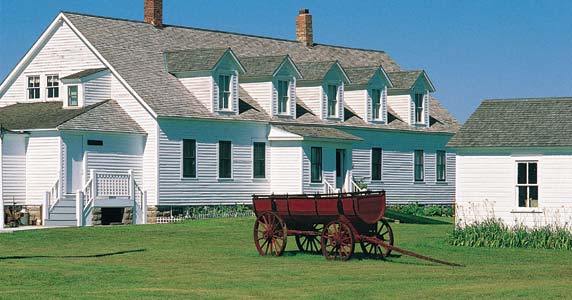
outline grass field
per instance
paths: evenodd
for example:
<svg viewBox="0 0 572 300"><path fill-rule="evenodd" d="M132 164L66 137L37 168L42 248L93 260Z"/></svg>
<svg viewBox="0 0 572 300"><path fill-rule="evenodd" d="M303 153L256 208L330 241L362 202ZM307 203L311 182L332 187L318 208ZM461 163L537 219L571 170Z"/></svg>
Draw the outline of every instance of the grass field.
<svg viewBox="0 0 572 300"><path fill-rule="evenodd" d="M153 225L35 230L0 235L0 299L272 299L481 299L485 298L504 299L521 298L564 299L572 296L572 252L551 250L469 248L448 246L445 235L452 229L452 224L395 224L396 245L431 256L465 264L462 268L437 265L407 257L393 257L388 261L358 258L344 263L326 261L322 256L297 253L294 238L290 238L285 257L259 257L252 243L253 218L194 220L184 224Z"/></svg>

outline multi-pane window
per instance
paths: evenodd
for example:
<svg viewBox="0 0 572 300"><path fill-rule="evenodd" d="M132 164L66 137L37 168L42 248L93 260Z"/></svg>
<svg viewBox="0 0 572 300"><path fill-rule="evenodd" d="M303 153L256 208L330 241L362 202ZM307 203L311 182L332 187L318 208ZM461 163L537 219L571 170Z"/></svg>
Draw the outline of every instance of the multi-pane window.
<svg viewBox="0 0 572 300"><path fill-rule="evenodd" d="M219 141L219 178L232 178L232 164L231 145L231 141Z"/></svg>
<svg viewBox="0 0 572 300"><path fill-rule="evenodd" d="M418 93L416 93L414 98L415 114L415 120L416 124L421 124L423 123L424 105L423 106L424 100L424 94Z"/></svg>
<svg viewBox="0 0 572 300"><path fill-rule="evenodd" d="M378 120L382 119L381 116L381 110L382 106L381 103L382 101L381 96L382 94L380 89L372 89L371 93L372 101L372 119L374 120Z"/></svg>
<svg viewBox="0 0 572 300"><path fill-rule="evenodd" d="M436 152L436 180L439 181L445 181L446 179L446 152L441 150L440 150Z"/></svg>
<svg viewBox="0 0 572 300"><path fill-rule="evenodd" d="M278 114L287 114L288 112L289 94L288 96L289 85L289 81L280 80L277 82L278 102Z"/></svg>
<svg viewBox="0 0 572 300"><path fill-rule="evenodd" d="M517 185L518 203L519 207L538 207L538 166L537 162L517 162Z"/></svg>
<svg viewBox="0 0 572 300"><path fill-rule="evenodd" d="M338 100L337 97L338 86L336 85L327 85L327 112L329 117L337 117Z"/></svg>
<svg viewBox="0 0 572 300"><path fill-rule="evenodd" d="M192 139L183 139L183 177L188 178L196 178L196 140Z"/></svg>
<svg viewBox="0 0 572 300"><path fill-rule="evenodd" d="M381 180L382 178L382 149L380 148L372 148L371 155L371 179L374 180Z"/></svg>
<svg viewBox="0 0 572 300"><path fill-rule="evenodd" d="M78 86L76 85L72 85L74 86L68 86L68 106L78 106Z"/></svg>
<svg viewBox="0 0 572 300"><path fill-rule="evenodd" d="M218 83L219 91L219 109L222 110L226 110L230 109L231 92L230 89L231 80L231 76L227 75L219 75Z"/></svg>
<svg viewBox="0 0 572 300"><path fill-rule="evenodd" d="M50 98L59 98L59 76L57 75L48 75L47 78L47 97Z"/></svg>
<svg viewBox="0 0 572 300"><path fill-rule="evenodd" d="M423 181L424 179L424 154L423 150L415 150L414 153L414 180L417 181Z"/></svg>
<svg viewBox="0 0 572 300"><path fill-rule="evenodd" d="M265 178L266 168L265 159L266 161L266 156L265 143L263 142L254 142L253 145L253 173L254 171L253 177L256 178Z"/></svg>
<svg viewBox="0 0 572 300"><path fill-rule="evenodd" d="M28 99L39 99L40 97L40 76L28 76Z"/></svg>
<svg viewBox="0 0 572 300"><path fill-rule="evenodd" d="M311 147L311 182L321 183L322 181L322 148L320 147Z"/></svg>

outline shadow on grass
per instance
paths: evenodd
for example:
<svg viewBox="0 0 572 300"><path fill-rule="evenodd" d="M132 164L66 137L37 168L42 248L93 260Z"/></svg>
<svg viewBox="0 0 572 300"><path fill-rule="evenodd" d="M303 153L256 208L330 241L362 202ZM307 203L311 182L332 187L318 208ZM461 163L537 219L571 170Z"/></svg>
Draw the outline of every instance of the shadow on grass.
<svg viewBox="0 0 572 300"><path fill-rule="evenodd" d="M420 259L412 261L407 261L399 260L403 255L395 253L391 253L387 258L385 257L366 254L360 252L356 252L352 254L351 260L368 261L382 261L393 264L406 265L429 266L442 266L441 264L430 262ZM291 257L300 255L309 256L323 256L321 252L304 252L293 250L283 252L283 256L287 257Z"/></svg>
<svg viewBox="0 0 572 300"><path fill-rule="evenodd" d="M42 255L20 256L8 256L0 257L0 260L14 260L25 259L48 258L92 258L105 257L125 254L143 252L147 249L136 249L134 250L129 250L121 251L106 253L87 255L72 255L56 256Z"/></svg>
<svg viewBox="0 0 572 300"><path fill-rule="evenodd" d="M431 218L401 213L390 209L387 209L385 213L384 217L388 219L399 220L400 223L415 224L432 224L441 225L450 224L452 223L440 220L436 220Z"/></svg>

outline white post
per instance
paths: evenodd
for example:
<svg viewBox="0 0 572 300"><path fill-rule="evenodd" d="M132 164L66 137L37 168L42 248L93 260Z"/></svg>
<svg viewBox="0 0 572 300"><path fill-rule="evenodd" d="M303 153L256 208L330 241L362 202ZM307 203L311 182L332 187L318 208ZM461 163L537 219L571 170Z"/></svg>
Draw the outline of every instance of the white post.
<svg viewBox="0 0 572 300"><path fill-rule="evenodd" d="M142 216L142 220L141 224L146 224L147 222L147 191L145 191L143 192L142 203L141 212Z"/></svg>
<svg viewBox="0 0 572 300"><path fill-rule="evenodd" d="M49 192L45 192L44 197L44 199L42 207L42 223L45 227L46 223L46 222L49 218L49 210L50 206L49 202L50 194Z"/></svg>
<svg viewBox="0 0 572 300"><path fill-rule="evenodd" d="M132 199L134 199L134 183L133 172L130 168L130 170L128 170L129 182L128 181L129 189L129 197Z"/></svg>
<svg viewBox="0 0 572 300"><path fill-rule="evenodd" d="M96 170L92 169L90 171L90 177L92 181L91 186L91 197L95 202L96 195L97 197L96 192L97 180L96 176L95 171Z"/></svg>
<svg viewBox="0 0 572 300"><path fill-rule="evenodd" d="M84 195L82 191L81 190L77 190L76 195L76 218L77 226L80 227L84 226L85 222L84 221L83 213L84 209Z"/></svg>

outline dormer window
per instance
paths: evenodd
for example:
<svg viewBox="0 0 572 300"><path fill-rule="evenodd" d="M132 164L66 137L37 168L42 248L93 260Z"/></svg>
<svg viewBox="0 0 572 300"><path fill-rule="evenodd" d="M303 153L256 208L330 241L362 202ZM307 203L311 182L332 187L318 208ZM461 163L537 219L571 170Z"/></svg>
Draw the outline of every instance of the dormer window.
<svg viewBox="0 0 572 300"><path fill-rule="evenodd" d="M372 104L372 119L375 120L382 120L382 93L380 89L373 89L371 90Z"/></svg>
<svg viewBox="0 0 572 300"><path fill-rule="evenodd" d="M47 97L50 98L59 98L59 76L57 75L48 75L47 78Z"/></svg>
<svg viewBox="0 0 572 300"><path fill-rule="evenodd" d="M285 80L280 80L277 82L278 102L278 114L281 115L285 115L289 113L288 111L289 103L289 90L290 82Z"/></svg>
<svg viewBox="0 0 572 300"><path fill-rule="evenodd" d="M424 97L425 95L420 93L416 93L414 96L415 116L415 123L418 124L424 124Z"/></svg>
<svg viewBox="0 0 572 300"><path fill-rule="evenodd" d="M231 92L230 88L231 82L231 76L229 75L219 75L218 79L219 95L219 110L231 110L231 102L230 104L231 96Z"/></svg>
<svg viewBox="0 0 572 300"><path fill-rule="evenodd" d="M39 99L40 97L40 76L28 76L28 99Z"/></svg>
<svg viewBox="0 0 572 300"><path fill-rule="evenodd" d="M67 95L68 93L68 106L71 107L77 107L79 103L78 98L79 100L78 93L78 86L76 85L70 85L72 86L68 86Z"/></svg>
<svg viewBox="0 0 572 300"><path fill-rule="evenodd" d="M338 91L338 86L336 85L327 85L327 99L328 97L327 107L328 117L337 117L338 115L338 101L337 97Z"/></svg>

